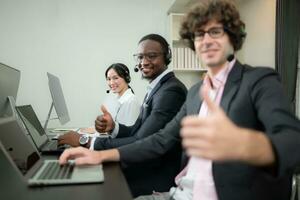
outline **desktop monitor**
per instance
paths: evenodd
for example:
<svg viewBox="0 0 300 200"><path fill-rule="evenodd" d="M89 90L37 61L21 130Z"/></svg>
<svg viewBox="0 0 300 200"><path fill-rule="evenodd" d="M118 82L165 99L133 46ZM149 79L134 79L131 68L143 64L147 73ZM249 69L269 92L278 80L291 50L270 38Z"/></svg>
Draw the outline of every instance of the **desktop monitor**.
<svg viewBox="0 0 300 200"><path fill-rule="evenodd" d="M0 117L5 117L10 116L9 105L9 101L7 97L11 96L12 97L16 100L17 93L19 85L20 77L20 71L4 64L0 63Z"/></svg>
<svg viewBox="0 0 300 200"><path fill-rule="evenodd" d="M48 72L47 74L48 78L48 82L51 95L52 99L52 103L44 127L45 131L47 129L47 125L50 118L50 117L53 107L54 106L59 120L62 125L70 121L70 119L67 107L60 82L59 78Z"/></svg>

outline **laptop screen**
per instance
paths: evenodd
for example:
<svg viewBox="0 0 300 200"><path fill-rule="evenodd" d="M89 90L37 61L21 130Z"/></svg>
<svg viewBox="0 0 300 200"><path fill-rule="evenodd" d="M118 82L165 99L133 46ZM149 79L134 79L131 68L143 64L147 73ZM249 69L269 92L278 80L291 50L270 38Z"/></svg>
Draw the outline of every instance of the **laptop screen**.
<svg viewBox="0 0 300 200"><path fill-rule="evenodd" d="M5 118L0 118L0 139L4 148L11 158L13 162L17 167L24 176L28 171L40 158L37 150L31 141L26 134L26 130L22 126L15 118L11 117Z"/></svg>
<svg viewBox="0 0 300 200"><path fill-rule="evenodd" d="M33 109L31 105L25 105L23 106L17 106L16 109L18 111L19 115L27 129L31 136L36 146L39 148L45 143L49 140L48 139L44 130Z"/></svg>

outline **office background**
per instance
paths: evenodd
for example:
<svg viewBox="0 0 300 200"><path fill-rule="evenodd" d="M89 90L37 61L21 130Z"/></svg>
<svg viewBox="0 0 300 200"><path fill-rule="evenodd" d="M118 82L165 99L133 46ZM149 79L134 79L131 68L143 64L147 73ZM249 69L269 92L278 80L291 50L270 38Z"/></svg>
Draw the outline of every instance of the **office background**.
<svg viewBox="0 0 300 200"><path fill-rule="evenodd" d="M51 100L46 73L48 71L59 77L62 85L71 120L66 126L87 126L93 124L95 118L99 113L100 105L106 94L107 86L104 75L106 68L114 62L123 62L130 68L132 76L132 87L142 101L144 95L147 82L140 79L140 74L133 72L135 63L132 56L136 51L138 41L143 35L153 32L159 33L166 37L167 10L171 1L150 0L132 0L128 1L116 0L105 1L99 0L0 0L0 24L1 28L0 35L0 58L1 62L21 70L21 78L17 102L18 105L25 104L32 104L40 120L44 120L50 107ZM59 125L58 121L54 120L48 125Z"/></svg>
<svg viewBox="0 0 300 200"><path fill-rule="evenodd" d="M0 0L0 62L21 70L21 79L17 101L17 105L32 104L41 122L45 119L51 104L51 99L46 72L52 73L60 78L71 120L65 126L70 127L87 126L92 125L96 116L100 113L99 108L106 95L107 86L104 75L105 70L112 62L123 62L130 68L132 79L131 85L141 102L146 91L147 82L141 79L140 73L135 73L133 69L135 64L132 55L136 52L138 39L149 33L158 33L170 40L168 11L174 1L170 0L111 0L107 1L101 0ZM247 38L243 51L239 52L238 56L241 61L256 65L262 65L274 67L275 43L275 0L238 0L238 5L246 25ZM50 121L49 126L59 126L58 120ZM189 77L178 75L184 80Z"/></svg>

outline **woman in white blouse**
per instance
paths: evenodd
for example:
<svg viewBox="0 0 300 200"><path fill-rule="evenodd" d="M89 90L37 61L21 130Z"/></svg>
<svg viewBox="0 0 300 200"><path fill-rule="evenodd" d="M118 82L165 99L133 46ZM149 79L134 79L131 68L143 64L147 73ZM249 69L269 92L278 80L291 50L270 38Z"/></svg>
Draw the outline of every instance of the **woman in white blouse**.
<svg viewBox="0 0 300 200"><path fill-rule="evenodd" d="M135 95L132 89L129 85L130 81L131 81L130 72L127 66L121 63L114 63L107 68L105 75L109 89L106 93L110 93L105 99L103 104L110 113L113 119L118 122L127 126L133 125L138 117L140 110L141 105L139 101ZM89 128L81 129L81 132L86 133L96 133L94 127Z"/></svg>
<svg viewBox="0 0 300 200"><path fill-rule="evenodd" d="M140 107L141 105L134 93L132 89L129 85L131 79L129 70L125 64L119 63L115 63L108 67L105 73L106 80L110 90L106 92L111 92L115 95L109 95L106 99L103 104L111 114L114 120L120 123L125 125L130 126L134 124L140 112Z"/></svg>

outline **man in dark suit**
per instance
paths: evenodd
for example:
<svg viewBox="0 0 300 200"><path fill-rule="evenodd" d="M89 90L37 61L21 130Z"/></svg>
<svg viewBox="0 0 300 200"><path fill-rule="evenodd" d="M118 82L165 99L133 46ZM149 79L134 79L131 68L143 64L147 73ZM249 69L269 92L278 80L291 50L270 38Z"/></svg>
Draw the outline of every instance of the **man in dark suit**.
<svg viewBox="0 0 300 200"><path fill-rule="evenodd" d="M203 0L189 12L181 27L180 36L189 42L190 46L197 54L208 68L208 73L204 80L192 87L189 91L186 101L174 119L166 125L164 129L144 139L131 144L107 151L93 152L81 149L66 150L60 158L61 163L65 163L68 158L74 156L77 164L90 164L108 161L120 161L124 165L135 165L163 155L171 149L181 141L186 150L182 160L183 169L176 178L177 187L171 188L169 193L154 194L150 196L144 196L137 199L173 199L178 200L185 199L218 200L281 200L290 198L292 173L300 163L300 155L298 151L300 144L300 123L289 110L289 103L284 93L277 74L273 69L257 67L242 64L234 58L233 53L241 48L245 36L244 29L245 25L240 19L238 11L232 1L224 0ZM200 87L202 96L199 96ZM138 150L143 147L143 151Z"/></svg>
<svg viewBox="0 0 300 200"><path fill-rule="evenodd" d="M138 53L134 55L138 65L137 69L141 71L143 78L149 81L148 91L146 96L138 118L134 125L129 127L113 121L109 112L102 106L103 115L96 118L95 125L98 132L107 132L114 136L114 137L92 139L91 144L87 141L85 147L90 147L95 150L101 150L114 148L128 144L149 136L161 129L176 115L185 100L187 91L185 86L175 76L173 72L166 68L171 61L171 51L167 42L164 38L156 34L150 34L143 37L139 42L138 49ZM180 158L181 146L179 145L171 150L169 153L148 163L139 166L123 169L133 195L137 195L150 193L154 190L165 190L174 184L174 177L178 172L180 168ZM79 134L72 132L60 137L60 144L70 144L73 146L80 146L79 142L80 138Z"/></svg>

